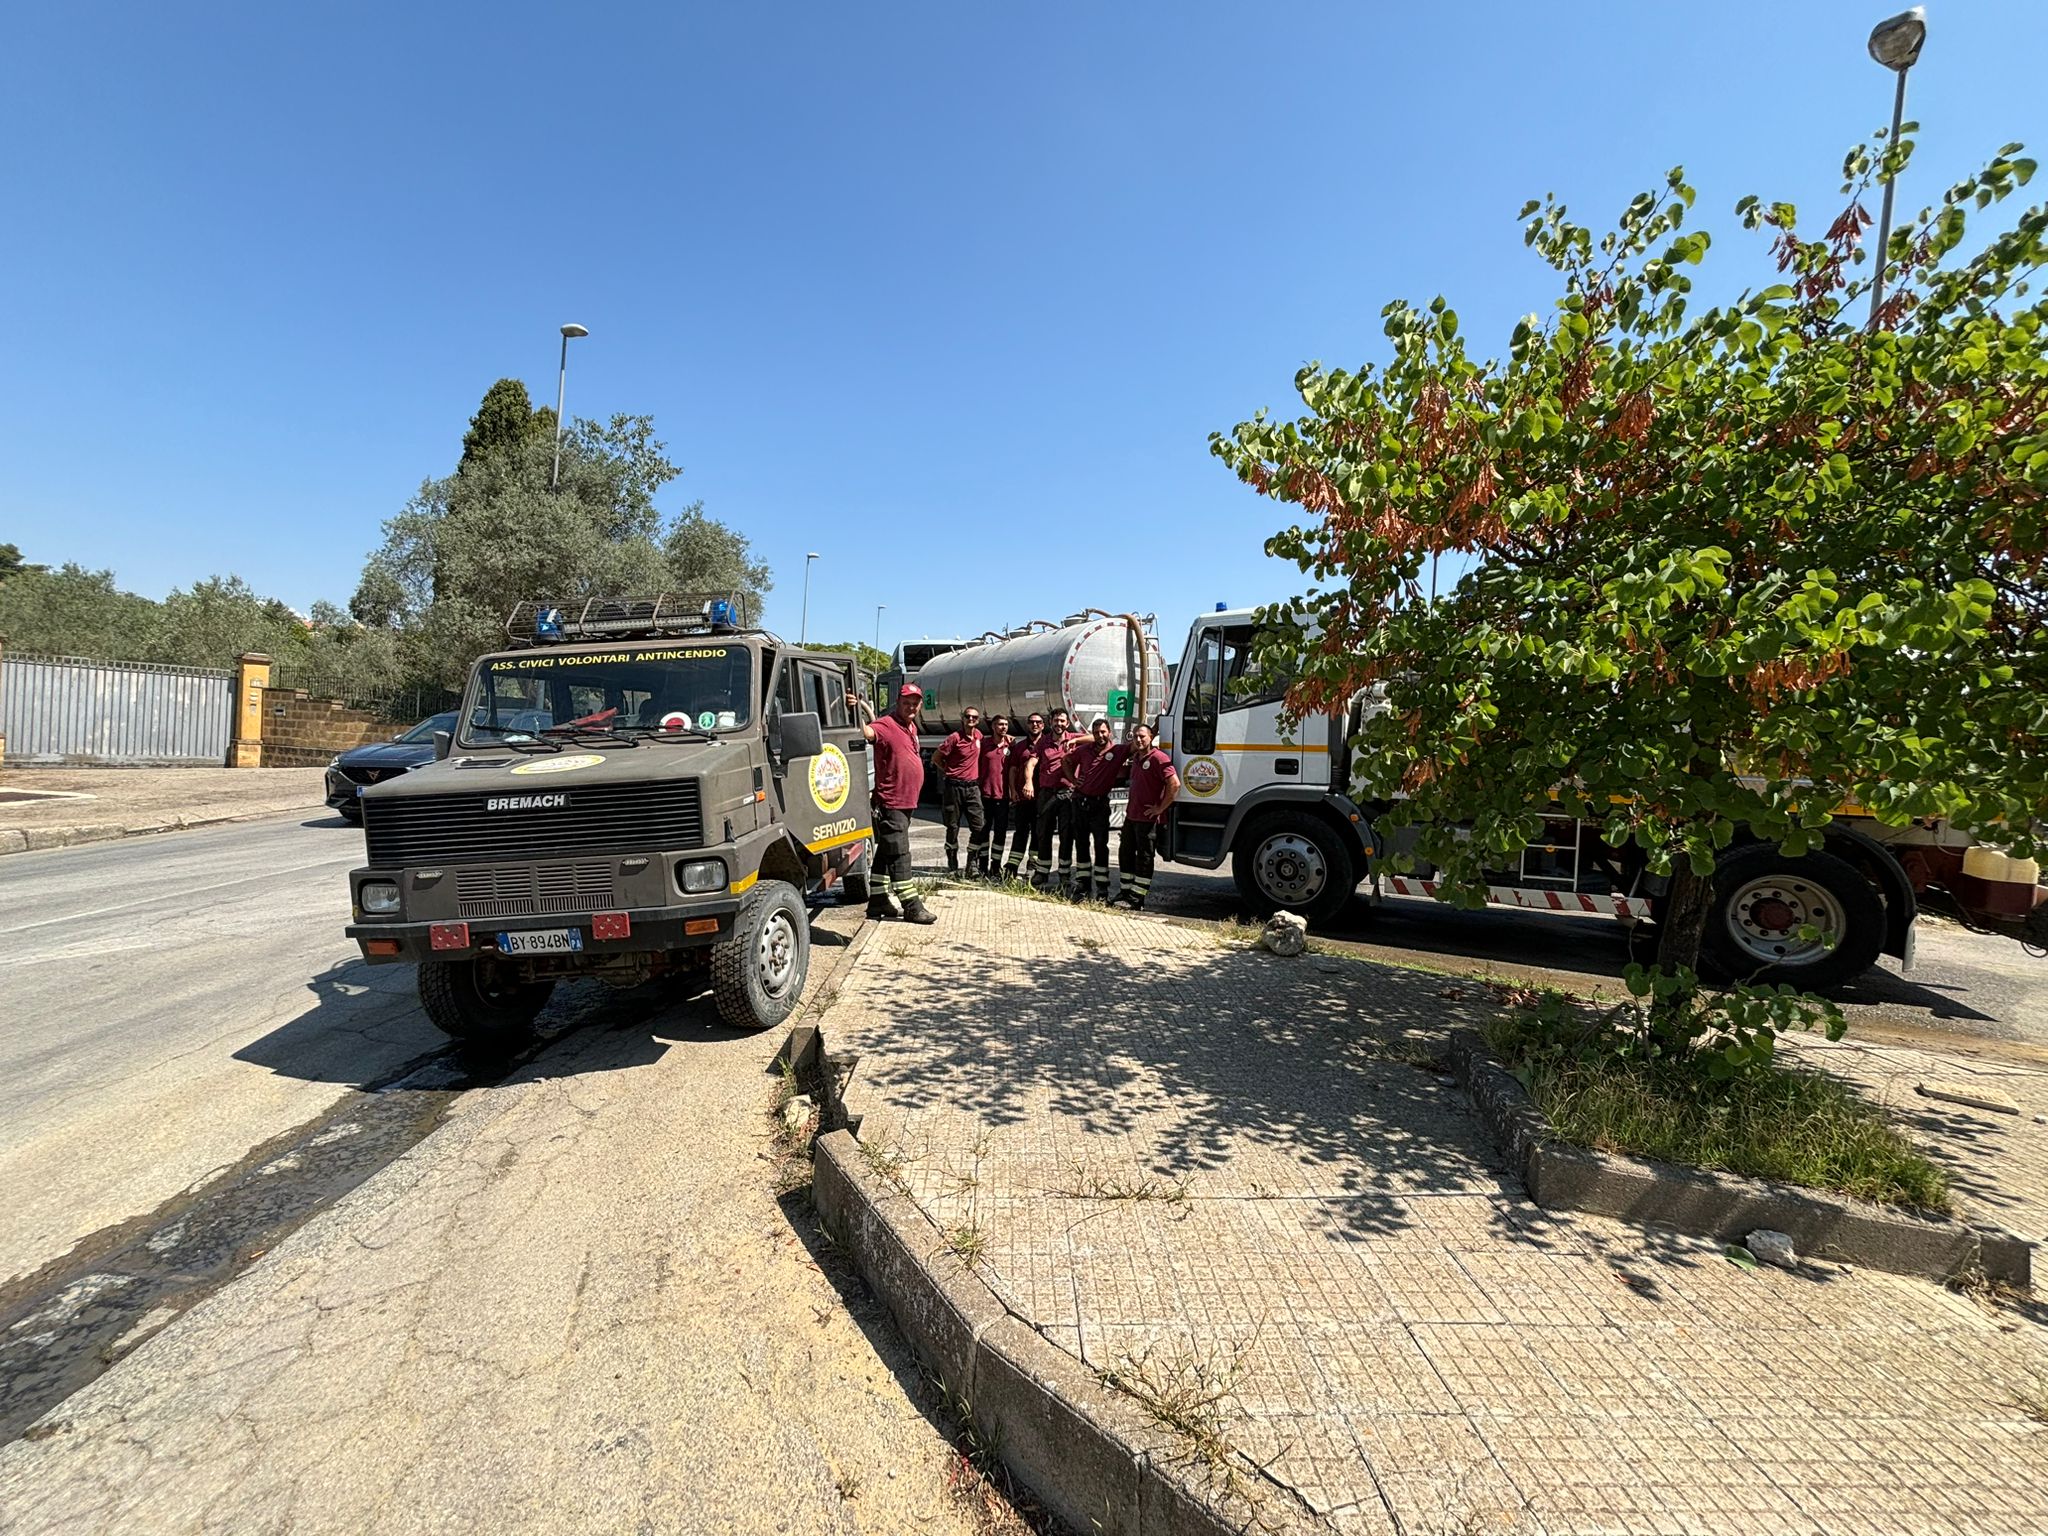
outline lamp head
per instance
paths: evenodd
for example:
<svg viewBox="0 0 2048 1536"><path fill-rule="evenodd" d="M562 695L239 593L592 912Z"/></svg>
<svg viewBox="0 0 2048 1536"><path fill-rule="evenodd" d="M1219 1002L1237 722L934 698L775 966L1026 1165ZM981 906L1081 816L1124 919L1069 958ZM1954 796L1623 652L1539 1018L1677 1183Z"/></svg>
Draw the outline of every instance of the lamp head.
<svg viewBox="0 0 2048 1536"><path fill-rule="evenodd" d="M1885 67L1902 72L1908 69L1917 61L1926 37L1925 8L1917 6L1881 22L1869 33L1868 48L1871 57Z"/></svg>
<svg viewBox="0 0 2048 1536"><path fill-rule="evenodd" d="M560 331L563 337L571 339L587 337L590 333L587 328L579 324L569 323L561 326Z"/></svg>

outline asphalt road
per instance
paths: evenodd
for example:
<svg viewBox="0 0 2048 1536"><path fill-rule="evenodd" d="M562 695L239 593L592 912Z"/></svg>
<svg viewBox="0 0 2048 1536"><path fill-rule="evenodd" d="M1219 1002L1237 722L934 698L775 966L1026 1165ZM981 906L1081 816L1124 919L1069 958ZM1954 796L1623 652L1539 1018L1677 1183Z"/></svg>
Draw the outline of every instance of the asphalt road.
<svg viewBox="0 0 2048 1536"><path fill-rule="evenodd" d="M1621 974L1629 959L1623 930L1608 918L1552 916L1498 908L1471 913L1423 899L1389 897L1376 905L1361 896L1318 934L1390 961L1538 981L1581 991L1598 988L1618 997ZM2048 960L2029 956L2011 939L1970 933L1947 919L1923 915L1919 927L1915 969L1906 976L1892 958L1835 994L1855 1028L2010 1041L2048 1049ZM1212 872L1161 863L1147 910L1206 921L1247 916L1227 867ZM913 857L920 870L943 870L943 833L935 811L925 811L913 829Z"/></svg>
<svg viewBox="0 0 2048 1536"><path fill-rule="evenodd" d="M149 1211L318 1114L343 1095L444 1044L417 1013L408 971L363 968L340 931L346 919L346 871L361 858L360 836L337 821L311 824L289 817L8 857L0 878L0 1188L9 1192L0 1232L0 1283L34 1270L92 1235Z"/></svg>
<svg viewBox="0 0 2048 1536"><path fill-rule="evenodd" d="M940 1408L884 1314L830 1252L801 1198L778 1199L770 1123L780 1031L734 1032L691 987L562 986L543 1017L540 1044L487 1070L448 1047L419 1017L409 967L365 968L340 934L359 831L293 817L7 859L0 881L0 1255L0 1525L10 1531L670 1531L973 1532ZM826 988L861 914L839 908L814 923L812 989Z"/></svg>

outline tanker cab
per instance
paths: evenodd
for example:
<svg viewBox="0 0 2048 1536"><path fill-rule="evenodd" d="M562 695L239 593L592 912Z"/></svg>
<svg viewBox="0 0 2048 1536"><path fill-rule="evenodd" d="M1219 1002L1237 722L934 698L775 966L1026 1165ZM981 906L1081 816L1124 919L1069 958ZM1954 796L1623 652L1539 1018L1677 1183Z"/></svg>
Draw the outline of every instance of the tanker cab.
<svg viewBox="0 0 2048 1536"><path fill-rule="evenodd" d="M1253 609L1217 611L1196 621L1177 672L1170 706L1160 728L1161 744L1169 748L1183 787L1169 817L1166 854L1171 859L1214 868L1227 853L1223 840L1233 806L1255 792L1275 785L1326 790L1330 783L1334 725L1317 716L1282 729L1285 680L1258 678L1253 664L1259 636Z"/></svg>

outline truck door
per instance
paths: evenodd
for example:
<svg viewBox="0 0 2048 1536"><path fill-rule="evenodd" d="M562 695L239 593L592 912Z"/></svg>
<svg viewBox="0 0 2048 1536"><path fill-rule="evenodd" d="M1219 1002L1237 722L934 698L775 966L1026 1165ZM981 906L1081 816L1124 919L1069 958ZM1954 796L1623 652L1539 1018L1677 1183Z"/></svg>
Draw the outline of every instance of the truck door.
<svg viewBox="0 0 2048 1536"><path fill-rule="evenodd" d="M837 665L827 658L784 657L771 682L768 716L769 744L777 767L783 816L792 834L814 855L823 856L829 865L840 866L857 856L871 832L868 745L849 707L848 692L853 683L850 662ZM780 726L782 717L800 712L817 716L823 745L815 755L794 756L786 749Z"/></svg>
<svg viewBox="0 0 2048 1536"><path fill-rule="evenodd" d="M1254 677L1257 630L1249 618L1233 615L1195 630L1179 671L1168 735L1184 791L1168 815L1167 857L1212 867L1224 856L1223 836L1233 808L1248 795L1271 786L1326 788L1330 782L1330 731L1320 717L1283 728L1284 682Z"/></svg>

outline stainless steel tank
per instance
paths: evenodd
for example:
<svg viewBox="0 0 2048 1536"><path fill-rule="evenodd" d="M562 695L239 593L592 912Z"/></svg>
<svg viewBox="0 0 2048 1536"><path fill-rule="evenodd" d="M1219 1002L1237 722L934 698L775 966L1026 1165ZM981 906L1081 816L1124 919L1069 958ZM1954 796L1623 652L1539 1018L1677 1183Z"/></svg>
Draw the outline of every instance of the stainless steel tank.
<svg viewBox="0 0 2048 1536"><path fill-rule="evenodd" d="M1096 717L1108 717L1111 692L1128 692L1134 724L1139 704L1140 668L1144 676L1144 709L1155 718L1167 704L1166 668L1156 637L1142 634L1142 648L1128 621L1120 617L1079 620L1060 627L972 645L934 658L922 667L916 679L925 692L925 729L956 729L963 708L978 707L985 719L1000 712L1019 725L1032 712L1048 715L1056 708L1067 708L1077 729L1086 729ZM1111 716L1120 737L1125 723Z"/></svg>

